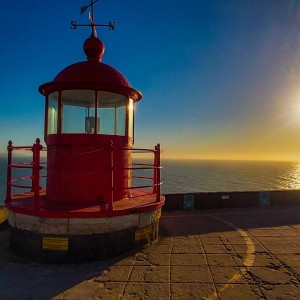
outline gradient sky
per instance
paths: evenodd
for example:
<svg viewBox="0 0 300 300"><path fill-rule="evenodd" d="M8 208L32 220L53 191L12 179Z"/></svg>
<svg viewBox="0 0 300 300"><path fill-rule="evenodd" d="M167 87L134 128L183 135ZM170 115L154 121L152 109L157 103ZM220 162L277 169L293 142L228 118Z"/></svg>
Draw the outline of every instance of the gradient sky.
<svg viewBox="0 0 300 300"><path fill-rule="evenodd" d="M116 32L98 28L98 36L106 46L103 62L115 67L128 79L132 86L143 93L143 99L136 105L135 146L152 148L157 142L161 142L164 158L239 159L300 160L300 0L195 0L175 1L101 0L95 7L95 19L96 23L116 22ZM83 42L90 34L90 28L70 29L70 21L75 20L79 23L88 22L88 14L80 15L80 7L89 4L89 0L80 0L18 1L0 1L0 33L2 40L0 51L1 62L0 75L1 88L0 125L0 152L6 152L7 141L11 139L15 145L31 145L37 136L43 138L44 98L37 90L40 85L53 79L66 66L86 59L82 49Z"/></svg>

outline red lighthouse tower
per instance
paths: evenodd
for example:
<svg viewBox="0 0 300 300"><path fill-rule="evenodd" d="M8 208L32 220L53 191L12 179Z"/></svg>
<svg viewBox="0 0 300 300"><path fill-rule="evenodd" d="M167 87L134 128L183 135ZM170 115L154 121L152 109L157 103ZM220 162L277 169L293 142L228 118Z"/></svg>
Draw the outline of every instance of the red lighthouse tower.
<svg viewBox="0 0 300 300"><path fill-rule="evenodd" d="M85 41L83 48L88 60L74 64L68 67L58 74L53 82L43 84L38 90L46 96L47 108L45 127L45 139L47 146L48 175L47 180L47 198L49 202L68 204L95 204L104 203L111 204L111 197L114 202L130 196L131 176L130 166L132 162L131 155L131 150L133 143L133 115L134 103L142 98L141 94L130 86L127 80L115 69L101 62L104 51L104 44L93 35ZM106 174L111 165L118 170L113 177L114 185L119 188L111 191L112 178ZM118 151L111 151L118 148Z"/></svg>
<svg viewBox="0 0 300 300"><path fill-rule="evenodd" d="M9 223L11 227L11 248L14 253L33 258L50 261L71 261L97 259L120 253L155 240L158 235L158 229L161 207L164 203L164 198L160 193L160 149L159 144L153 149L133 149L134 133L134 104L143 97L140 92L131 87L123 75L115 69L101 61L104 53L104 44L96 36L95 26L107 26L114 30L114 24L98 25L94 23L93 6L95 2L91 1L90 5L82 8L83 12L91 5L92 13L90 25L80 25L72 21L72 28L79 26L92 26L92 35L84 42L83 49L88 60L70 65L59 73L53 80L40 86L38 91L45 96L45 142L47 146L47 167L46 190L41 189L39 181L41 177L40 170L44 167L40 160L40 151L45 150L38 140L32 147L26 147L33 152L32 171L32 181L31 192L15 195L11 193L12 187L21 187L12 176L12 168L25 167L20 164L13 163L12 152L24 147L14 147L10 141L8 148L9 158L6 206L9 211ZM152 162L134 164L133 153L144 153L152 155ZM141 170L150 170L151 175L134 175ZM136 185L135 180L144 180L142 184Z"/></svg>

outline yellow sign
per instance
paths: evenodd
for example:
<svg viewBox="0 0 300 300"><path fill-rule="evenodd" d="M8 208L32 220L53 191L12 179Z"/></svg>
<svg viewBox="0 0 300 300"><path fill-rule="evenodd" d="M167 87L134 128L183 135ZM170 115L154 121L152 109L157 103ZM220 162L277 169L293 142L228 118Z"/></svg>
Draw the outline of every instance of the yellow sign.
<svg viewBox="0 0 300 300"><path fill-rule="evenodd" d="M60 237L43 237L43 249L47 250L66 251L68 250L68 244L69 240L68 238Z"/></svg>
<svg viewBox="0 0 300 300"><path fill-rule="evenodd" d="M145 227L137 230L135 233L135 240L147 239L151 233L152 232L152 228L151 225L146 227Z"/></svg>
<svg viewBox="0 0 300 300"><path fill-rule="evenodd" d="M6 209L7 208L5 208L1 206L0 207L0 224L1 224L6 221L8 217L8 213Z"/></svg>

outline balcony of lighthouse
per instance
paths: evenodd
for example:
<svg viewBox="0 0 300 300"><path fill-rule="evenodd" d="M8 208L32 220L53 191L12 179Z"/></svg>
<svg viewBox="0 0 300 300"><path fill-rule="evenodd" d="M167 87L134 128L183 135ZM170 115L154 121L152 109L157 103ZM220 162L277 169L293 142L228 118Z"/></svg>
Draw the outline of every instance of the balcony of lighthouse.
<svg viewBox="0 0 300 300"><path fill-rule="evenodd" d="M47 192L46 187L47 173L46 148L42 146L38 138L32 146L15 146L10 140L7 148L8 153L6 206L10 211L21 214L38 217L53 218L103 218L126 215L130 213L152 211L163 205L164 199L160 192L161 181L160 144L156 145L153 149L129 148L123 147L115 147L112 142L108 147L94 149L88 152L76 153L74 155L83 156L87 156L105 152L110 158L109 167L101 170L97 169L93 170L95 177L98 172L103 172L104 176L110 179L110 196L104 199L100 197L98 203L66 203L51 201L47 201ZM124 168L118 168L115 163L114 159L120 151L129 151L133 156L133 161L131 166ZM126 171L129 183L127 187L119 186L114 179L118 173ZM90 174L73 174L66 170L64 175L72 177L76 176L83 178ZM27 154L23 156L17 155L21 152ZM126 190L125 193L119 193L120 190ZM127 195L121 199L118 195Z"/></svg>

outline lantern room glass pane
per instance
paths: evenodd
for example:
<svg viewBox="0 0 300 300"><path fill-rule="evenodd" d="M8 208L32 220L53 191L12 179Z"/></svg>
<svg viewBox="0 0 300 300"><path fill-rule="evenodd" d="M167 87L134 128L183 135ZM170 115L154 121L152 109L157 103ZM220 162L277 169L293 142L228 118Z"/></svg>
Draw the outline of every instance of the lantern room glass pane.
<svg viewBox="0 0 300 300"><path fill-rule="evenodd" d="M118 135L125 136L126 132L126 107L127 97L123 95L118 94L109 92L100 91L98 94L98 116L100 119L100 125L97 132L101 134L114 135Z"/></svg>
<svg viewBox="0 0 300 300"><path fill-rule="evenodd" d="M100 108L102 109L98 109L98 115L100 118L100 132L97 133L112 135L114 134L114 108Z"/></svg>
<svg viewBox="0 0 300 300"><path fill-rule="evenodd" d="M121 135L125 136L126 132L126 106L121 106L116 109L116 114L117 124L116 133L117 135Z"/></svg>
<svg viewBox="0 0 300 300"><path fill-rule="evenodd" d="M47 130L47 134L57 134L57 130L58 114L58 92L53 92L55 93L51 93L48 97L49 101L48 108L48 119Z"/></svg>
<svg viewBox="0 0 300 300"><path fill-rule="evenodd" d="M96 128L95 109L95 91L89 90L68 90L62 92L62 133L94 133Z"/></svg>
<svg viewBox="0 0 300 300"><path fill-rule="evenodd" d="M133 137L134 135L134 101L130 98L129 97L128 112L128 135L129 137Z"/></svg>

